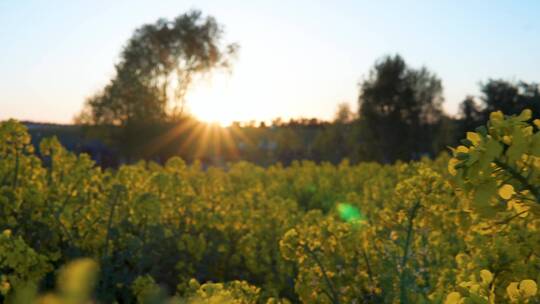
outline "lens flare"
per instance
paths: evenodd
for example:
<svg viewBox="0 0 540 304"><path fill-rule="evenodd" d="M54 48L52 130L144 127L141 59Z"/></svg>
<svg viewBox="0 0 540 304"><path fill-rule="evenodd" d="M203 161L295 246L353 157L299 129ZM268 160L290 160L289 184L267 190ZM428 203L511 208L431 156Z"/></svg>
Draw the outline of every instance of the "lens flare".
<svg viewBox="0 0 540 304"><path fill-rule="evenodd" d="M361 213L359 209L351 204L347 203L342 203L338 204L337 209L339 215L342 220L348 223L353 224L361 224L365 222L365 218Z"/></svg>

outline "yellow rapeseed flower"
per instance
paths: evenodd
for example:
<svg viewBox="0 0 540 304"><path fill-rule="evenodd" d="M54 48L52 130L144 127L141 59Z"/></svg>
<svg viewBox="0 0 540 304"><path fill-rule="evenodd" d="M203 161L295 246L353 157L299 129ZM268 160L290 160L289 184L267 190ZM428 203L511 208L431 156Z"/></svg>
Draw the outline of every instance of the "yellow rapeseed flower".
<svg viewBox="0 0 540 304"><path fill-rule="evenodd" d="M501 111L498 111L490 113L490 120L494 121L498 121L503 120L504 116L502 112Z"/></svg>
<svg viewBox="0 0 540 304"><path fill-rule="evenodd" d="M504 199L510 199L515 192L513 186L508 184L505 184L500 188L498 192L500 196Z"/></svg>
<svg viewBox="0 0 540 304"><path fill-rule="evenodd" d="M461 296L459 292L450 292L452 293L448 294L444 303L445 304L459 304L461 299Z"/></svg>
<svg viewBox="0 0 540 304"><path fill-rule="evenodd" d="M457 173L455 166L459 163L459 160L455 158L451 158L448 163L448 170L451 175L455 176Z"/></svg>
<svg viewBox="0 0 540 304"><path fill-rule="evenodd" d="M524 280L522 280L519 284L519 289L522 295L527 298L531 297L536 295L537 291L537 285L535 281L528 279Z"/></svg>
<svg viewBox="0 0 540 304"><path fill-rule="evenodd" d="M474 146L478 146L480 143L481 139L480 135L474 132L467 132L466 134L466 138L473 143Z"/></svg>
<svg viewBox="0 0 540 304"><path fill-rule="evenodd" d="M468 148L465 146L461 145L456 148L456 152L463 153L467 153L469 152L469 148Z"/></svg>

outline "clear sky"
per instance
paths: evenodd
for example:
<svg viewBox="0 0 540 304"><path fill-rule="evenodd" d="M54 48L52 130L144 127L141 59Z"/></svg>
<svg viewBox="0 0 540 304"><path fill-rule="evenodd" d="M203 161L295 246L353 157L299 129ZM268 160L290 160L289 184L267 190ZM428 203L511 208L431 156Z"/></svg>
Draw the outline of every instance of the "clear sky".
<svg viewBox="0 0 540 304"><path fill-rule="evenodd" d="M316 117L327 119L332 117L338 103L347 102L356 108L358 84L368 73L375 60L386 54L400 53L412 67L426 66L443 80L446 111L451 114L456 113L458 103L468 94L478 94L478 83L491 77L511 80L540 81L540 1L273 1L214 1L208 0L190 1L174 0L146 1L124 0L108 1L0 0L0 119L13 118L66 123L80 110L85 99L104 86L113 75L113 67L123 46L134 30L142 24L156 21L159 17L172 18L194 7L214 17L225 26L226 40L239 43L241 47L232 75L217 75L209 80L199 82L188 96L188 106L195 115L207 121L256 120L269 120L276 117Z"/></svg>

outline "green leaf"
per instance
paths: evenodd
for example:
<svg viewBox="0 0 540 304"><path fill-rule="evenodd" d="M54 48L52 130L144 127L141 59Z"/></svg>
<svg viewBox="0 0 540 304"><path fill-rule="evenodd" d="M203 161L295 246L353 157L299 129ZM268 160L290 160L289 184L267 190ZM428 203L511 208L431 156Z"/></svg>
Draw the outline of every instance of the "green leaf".
<svg viewBox="0 0 540 304"><path fill-rule="evenodd" d="M534 156L540 157L540 132L536 132L532 137L531 145L530 150L531 154Z"/></svg>
<svg viewBox="0 0 540 304"><path fill-rule="evenodd" d="M526 152L527 146L526 138L525 137L522 130L518 127L519 128L515 128L513 133L512 134L512 144L508 149L506 153L506 154L508 158L508 162L513 165L516 161L520 159L522 155Z"/></svg>
<svg viewBox="0 0 540 304"><path fill-rule="evenodd" d="M488 132L487 131L486 127L482 125L482 126L476 128L475 130L476 132L481 134L482 136L486 136Z"/></svg>
<svg viewBox="0 0 540 304"><path fill-rule="evenodd" d="M481 171L486 172L490 169L490 165L492 161L501 155L503 151L503 147L499 142L492 139L489 139L485 146L485 150L479 160L480 168Z"/></svg>
<svg viewBox="0 0 540 304"><path fill-rule="evenodd" d="M473 144L470 140L466 139L463 139L459 142L462 144L466 146L472 146Z"/></svg>
<svg viewBox="0 0 540 304"><path fill-rule="evenodd" d="M497 192L497 185L495 180L490 180L478 185L478 186L475 192L473 202L473 206L480 215L487 217L491 217L495 215L495 209L491 206L490 202L492 198Z"/></svg>

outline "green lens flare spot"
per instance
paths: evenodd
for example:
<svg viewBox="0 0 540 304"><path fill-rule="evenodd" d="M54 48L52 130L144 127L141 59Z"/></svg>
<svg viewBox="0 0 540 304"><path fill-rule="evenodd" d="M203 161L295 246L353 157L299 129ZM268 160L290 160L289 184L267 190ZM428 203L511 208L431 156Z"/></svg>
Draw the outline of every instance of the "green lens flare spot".
<svg viewBox="0 0 540 304"><path fill-rule="evenodd" d="M337 209L339 215L342 220L348 223L355 224L360 224L365 221L365 218L361 213L359 209L351 204L345 203L342 203L338 204Z"/></svg>

